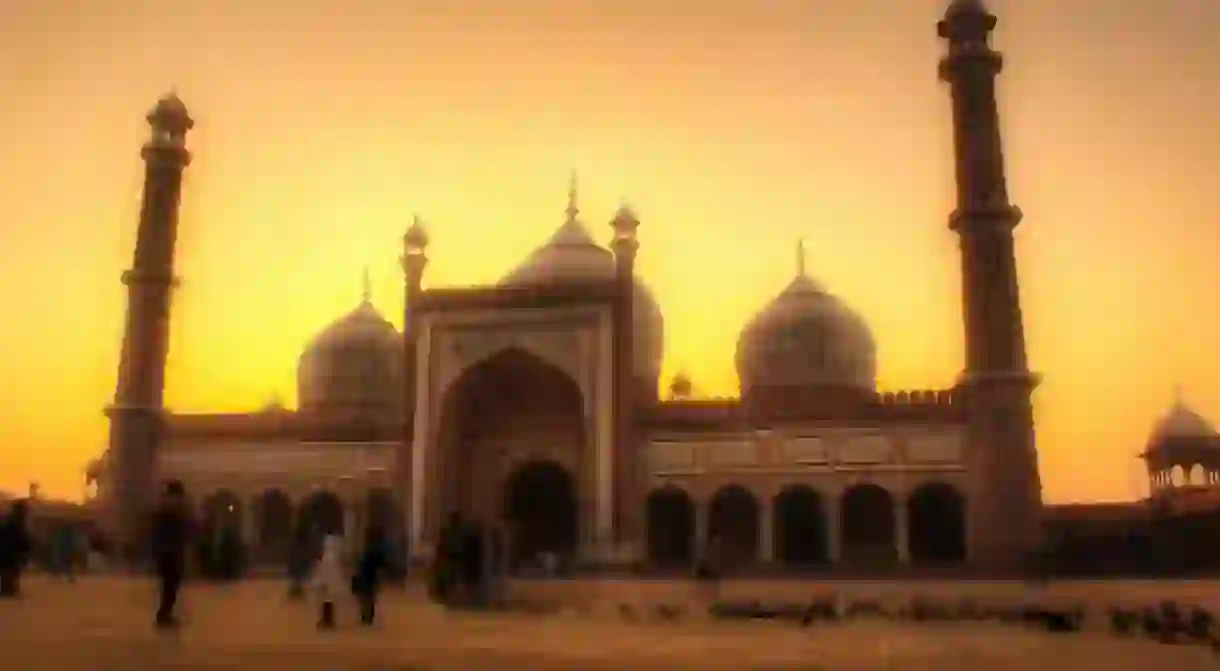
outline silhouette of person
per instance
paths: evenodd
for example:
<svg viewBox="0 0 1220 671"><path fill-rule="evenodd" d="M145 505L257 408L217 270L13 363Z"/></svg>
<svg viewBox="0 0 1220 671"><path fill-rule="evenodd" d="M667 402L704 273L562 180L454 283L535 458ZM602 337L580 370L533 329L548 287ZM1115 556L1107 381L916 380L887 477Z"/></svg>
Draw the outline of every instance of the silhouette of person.
<svg viewBox="0 0 1220 671"><path fill-rule="evenodd" d="M485 539L482 525L476 521L472 521L465 525L462 536L461 580L466 597L472 606L482 606L484 592L484 583Z"/></svg>
<svg viewBox="0 0 1220 671"><path fill-rule="evenodd" d="M168 483L162 499L155 513L152 528L152 542L156 571L159 582L159 601L154 624L159 628L171 628L178 624L174 611L185 574L186 557L191 533L191 522L187 508L184 487L180 481L175 480Z"/></svg>
<svg viewBox="0 0 1220 671"><path fill-rule="evenodd" d="M451 512L445 526L441 532L434 560L431 581L431 589L434 598L442 603L448 603L453 595L461 565L464 548L464 522L460 512Z"/></svg>
<svg viewBox="0 0 1220 671"><path fill-rule="evenodd" d="M27 525L28 515L28 504L24 499L13 502L6 518L0 525L0 598L14 598L19 595L21 574L27 563L31 548L31 541Z"/></svg>
<svg viewBox="0 0 1220 671"><path fill-rule="evenodd" d="M383 572L388 568L388 551L384 532L380 527L372 526L367 529L363 548L359 557L352 583L353 591L359 603L361 624L370 625L374 623L376 612L376 604Z"/></svg>
<svg viewBox="0 0 1220 671"><path fill-rule="evenodd" d="M324 630L333 629L335 625L335 600L342 591L344 581L342 539L336 534L326 534L323 538L321 556L314 570L313 583L320 602L320 610L318 628Z"/></svg>
<svg viewBox="0 0 1220 671"><path fill-rule="evenodd" d="M505 548L502 528L498 525L492 525L486 534L485 559L484 563L485 599L487 603L499 603L501 594L501 587L506 566Z"/></svg>

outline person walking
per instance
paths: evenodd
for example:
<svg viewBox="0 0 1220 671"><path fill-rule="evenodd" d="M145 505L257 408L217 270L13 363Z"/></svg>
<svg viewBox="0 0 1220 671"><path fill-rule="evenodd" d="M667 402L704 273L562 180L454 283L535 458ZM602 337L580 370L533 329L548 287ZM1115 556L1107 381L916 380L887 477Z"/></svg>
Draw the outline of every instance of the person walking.
<svg viewBox="0 0 1220 671"><path fill-rule="evenodd" d="M323 538L321 556L314 569L313 584L320 606L318 628L324 630L332 629L336 626L335 603L338 597L344 590L344 579L342 539L338 534L328 533Z"/></svg>
<svg viewBox="0 0 1220 671"><path fill-rule="evenodd" d="M162 629L175 627L179 624L174 612L185 575L187 554L191 532L191 521L187 507L185 491L182 482L175 480L168 483L162 500L155 513L152 528L152 546L159 585L159 600L155 618L155 626Z"/></svg>
<svg viewBox="0 0 1220 671"><path fill-rule="evenodd" d="M465 523L460 513L455 511L450 514L445 526L441 531L439 540L433 560L430 581L430 592L433 599L442 604L448 605L452 602L461 567L464 544Z"/></svg>
<svg viewBox="0 0 1220 671"><path fill-rule="evenodd" d="M28 526L28 504L26 500L17 500L12 503L8 515L0 525L0 598L17 598L20 592L20 578L29 558L31 542Z"/></svg>
<svg viewBox="0 0 1220 671"><path fill-rule="evenodd" d="M355 573L352 580L353 593L358 599L361 625L370 626L375 622L377 600L383 573L389 568L388 555L384 533L379 527L370 527L366 532L364 546L358 559Z"/></svg>
<svg viewBox="0 0 1220 671"><path fill-rule="evenodd" d="M463 602L470 607L480 608L484 605L485 589L485 541L483 525L476 520L473 520L466 525L462 540L463 548L461 562L461 582L463 586Z"/></svg>

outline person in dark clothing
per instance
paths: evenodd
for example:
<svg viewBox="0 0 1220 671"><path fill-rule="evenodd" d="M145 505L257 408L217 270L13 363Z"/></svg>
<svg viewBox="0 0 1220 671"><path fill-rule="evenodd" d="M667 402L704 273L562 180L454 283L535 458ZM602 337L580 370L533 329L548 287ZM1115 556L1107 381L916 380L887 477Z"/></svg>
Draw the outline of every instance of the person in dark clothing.
<svg viewBox="0 0 1220 671"><path fill-rule="evenodd" d="M441 603L449 603L453 597L461 564L464 547L463 541L465 524L459 512L452 512L442 530L433 562L430 590L434 599Z"/></svg>
<svg viewBox="0 0 1220 671"><path fill-rule="evenodd" d="M155 512L152 531L152 544L156 570L159 581L159 602L155 622L158 628L168 628L177 625L174 610L185 573L191 525L186 503L183 485L178 481L171 481L167 486L163 499Z"/></svg>
<svg viewBox="0 0 1220 671"><path fill-rule="evenodd" d="M366 533L364 545L358 560L352 583L353 591L359 603L361 625L372 625L375 619L377 598L383 573L388 567L388 552L384 533L380 528L370 527Z"/></svg>
<svg viewBox="0 0 1220 671"><path fill-rule="evenodd" d="M463 547L461 561L461 581L467 602L473 606L483 606L484 585L484 578L485 542L482 525L473 520L465 526L462 541Z"/></svg>
<svg viewBox="0 0 1220 671"><path fill-rule="evenodd" d="M0 598L16 598L20 591L20 578L28 560L31 547L30 535L27 527L28 505L25 500L19 500L12 503L8 516L0 525Z"/></svg>

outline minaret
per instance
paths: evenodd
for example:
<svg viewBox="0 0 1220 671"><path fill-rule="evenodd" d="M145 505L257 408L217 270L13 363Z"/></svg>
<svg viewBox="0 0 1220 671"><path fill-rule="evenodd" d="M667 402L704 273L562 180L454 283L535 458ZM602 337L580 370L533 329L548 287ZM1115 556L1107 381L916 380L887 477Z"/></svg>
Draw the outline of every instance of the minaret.
<svg viewBox="0 0 1220 671"><path fill-rule="evenodd" d="M395 493L398 498L399 509L403 520L415 520L416 511L411 510L414 501L422 500L422 491L417 494L414 490L413 454L417 383L416 373L418 332L416 304L422 292L422 278L429 259L426 254L429 238L421 218L416 214L403 239L404 251L400 260L405 277L404 326L404 353L402 373L404 382L403 439L394 467ZM411 547L408 552L417 553L417 548ZM420 487L426 486L421 476ZM412 530L417 528L412 521Z"/></svg>
<svg viewBox="0 0 1220 671"><path fill-rule="evenodd" d="M127 289L128 304L114 404L106 409L110 421L109 452L114 461L117 488L107 517L124 557L135 560L154 488L154 461L162 430L164 381L168 347L168 328L171 291L177 282L173 272L180 195L183 173L191 158L185 146L185 135L194 125L183 102L173 93L160 100L147 117L152 133L141 152L146 166L136 246L132 267L121 275Z"/></svg>
<svg viewBox="0 0 1220 671"><path fill-rule="evenodd" d="M630 492L634 465L635 441L635 411L637 394L641 392L641 385L636 375L634 347L635 321L634 311L635 289L634 267L638 244L636 233L640 223L630 208L623 204L617 211L610 224L613 231L611 246L615 256L616 266L615 282L618 288L614 316L614 377L615 385L614 404L614 444L616 455L614 461L615 541L639 537ZM655 380L652 394L656 395Z"/></svg>
<svg viewBox="0 0 1220 671"><path fill-rule="evenodd" d="M971 558L980 565L1015 570L1040 541L1041 487L1037 467L1031 397L1039 379L1028 370L1017 279L1013 231L1022 218L1021 211L1010 203L1006 182L996 95L996 78L1003 66L1002 56L991 48L989 38L997 22L980 0L953 0L938 25L938 34L948 45L939 67L940 78L951 86L957 194L957 206L950 219L950 228L959 235L962 267L963 307L967 361L960 385L968 413L967 454L976 477L969 518Z"/></svg>

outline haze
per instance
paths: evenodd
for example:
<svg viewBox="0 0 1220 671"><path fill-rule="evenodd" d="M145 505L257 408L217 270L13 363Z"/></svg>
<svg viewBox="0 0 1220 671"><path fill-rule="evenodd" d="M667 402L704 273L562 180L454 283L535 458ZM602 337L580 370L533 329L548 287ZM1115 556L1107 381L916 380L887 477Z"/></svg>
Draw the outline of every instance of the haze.
<svg viewBox="0 0 1220 671"><path fill-rule="evenodd" d="M688 371L701 395L734 395L733 355L738 328L792 277L796 240L805 237L811 273L867 317L877 336L883 389L950 387L963 362L957 242L945 225L953 197L948 97L936 78L940 0L596 1L567 0L360 2L245 0L7 0L0 9L1 296L7 309L0 360L0 489L22 489L35 479L50 496L80 497L83 465L105 447L103 408L112 395L125 299L118 276L130 263L138 209L145 111L174 86L195 115L179 245L181 285L173 308L168 403L177 410L250 411L277 397L294 403L296 357L311 336L359 301L363 267L372 270L375 303L399 326L402 312L401 236L417 211L429 224L433 240L426 286L495 282L562 222L569 170L579 171L582 215L599 236L622 197L641 214L639 269L666 313L666 372ZM1026 215L1017 238L1031 365L1046 376L1035 401L1046 500L1128 499L1145 491L1137 452L1180 384L1193 408L1220 419L1220 319L1214 296L1220 283L1219 128L1214 113L1220 98L1220 4L1210 0L994 0L998 47L1008 58L1000 83L1011 193Z"/></svg>

